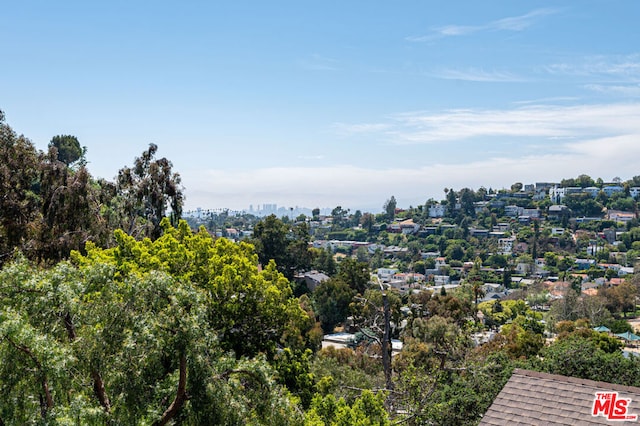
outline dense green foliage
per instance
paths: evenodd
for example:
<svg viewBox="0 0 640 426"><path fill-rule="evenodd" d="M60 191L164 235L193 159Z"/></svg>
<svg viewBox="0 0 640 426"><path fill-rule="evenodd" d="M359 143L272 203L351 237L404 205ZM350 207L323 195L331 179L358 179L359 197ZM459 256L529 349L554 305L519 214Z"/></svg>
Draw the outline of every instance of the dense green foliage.
<svg viewBox="0 0 640 426"><path fill-rule="evenodd" d="M308 318L291 294L290 283L271 266L258 272L257 259L248 245L235 245L224 239L214 240L205 231L193 234L183 221L178 229L165 225L165 234L157 240L137 241L122 232L116 234L118 246L106 250L89 245L86 255L74 254L72 263L61 263L53 269L38 270L22 259L2 270L0 346L3 370L0 382L0 417L20 423L33 421L40 417L61 422L72 414L87 421L108 417L125 424L163 423L178 415L192 423L225 424L234 418L241 423L251 418L262 424L270 424L284 410L293 416L292 399L273 381L274 373L258 354L272 356L279 345L288 344L287 334L300 334ZM245 390L239 393L233 390L238 385Z"/></svg>
<svg viewBox="0 0 640 426"><path fill-rule="evenodd" d="M476 425L516 367L640 387L640 357L623 357L621 340L592 328L605 324L614 333L633 330L626 318L635 315L640 279L635 274L622 281L616 272L640 257L640 223L634 218L623 224L602 217L606 210L638 211L630 188L640 186L640 176L619 184L615 192L607 194L605 184L586 175L561 181L560 187L590 188L591 193L575 191L563 198L568 209L556 218L546 212L552 201L517 181L508 189L445 189L444 216L434 219L428 211L436 202L401 210L392 195L379 215L336 207L328 218L315 208L311 216L259 218L222 211L188 223L180 219L184 199L180 178L167 158L156 158L157 146L152 144L130 167L122 167L115 182L92 179L84 160L85 150L74 136L54 136L45 154L5 124L0 114L0 424L371 425ZM322 334L342 330L356 333L346 349L320 348ZM541 210L542 218L533 221L508 214L506 206ZM314 268L330 277L308 288L300 276ZM233 227L252 235L247 240L215 237L235 234ZM391 361L390 338L404 342ZM332 238L357 241L334 241L311 248L311 241ZM583 287L597 279L601 284L589 296ZM444 287L444 281L460 284L454 289ZM592 221L578 221L577 216L593 216ZM506 240L513 242L509 252L503 245Z"/></svg>
<svg viewBox="0 0 640 426"><path fill-rule="evenodd" d="M74 136L55 136L50 143L48 153L39 152L25 136L18 136L4 121L4 114L0 115L0 265L10 258L14 250L20 250L27 258L52 264L68 257L72 250L83 250L85 242L90 240L101 246L112 246L114 229L123 229L133 236L156 238L161 234L160 220L169 213L175 226L182 213L183 193L179 175L172 170L172 164L166 158L154 159L157 148L154 144L139 158L135 159L134 166L121 169L116 183L93 179L82 160L85 150Z"/></svg>

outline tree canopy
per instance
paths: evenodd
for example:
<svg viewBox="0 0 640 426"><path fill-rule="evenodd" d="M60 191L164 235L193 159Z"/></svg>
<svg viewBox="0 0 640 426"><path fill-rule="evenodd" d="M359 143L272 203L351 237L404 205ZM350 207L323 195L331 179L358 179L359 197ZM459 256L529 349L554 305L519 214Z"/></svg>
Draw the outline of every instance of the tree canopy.
<svg viewBox="0 0 640 426"><path fill-rule="evenodd" d="M81 147L77 137L70 135L55 135L49 143L49 148L55 147L57 154L57 159L68 166L84 157L86 151L86 147Z"/></svg>
<svg viewBox="0 0 640 426"><path fill-rule="evenodd" d="M89 243L86 256L74 251L71 262L62 262L52 269L39 270L22 259L2 270L0 278L0 396L0 419L14 423L28 423L40 419L61 422L65 419L82 418L84 423L107 419L126 424L165 424L179 415L195 423L226 424L233 419L254 418L259 424L273 424L281 414L295 419L291 397L273 381L274 374L261 356L272 357L279 346L295 347L296 340L288 340L290 335L300 335L310 320L292 295L289 283L271 264L259 272L256 256L248 244L234 244L225 239L214 240L206 231L192 233L184 221L174 229L165 218L163 236L156 240L137 241L120 230L116 234L117 246L106 250ZM238 406L231 410L231 401Z"/></svg>

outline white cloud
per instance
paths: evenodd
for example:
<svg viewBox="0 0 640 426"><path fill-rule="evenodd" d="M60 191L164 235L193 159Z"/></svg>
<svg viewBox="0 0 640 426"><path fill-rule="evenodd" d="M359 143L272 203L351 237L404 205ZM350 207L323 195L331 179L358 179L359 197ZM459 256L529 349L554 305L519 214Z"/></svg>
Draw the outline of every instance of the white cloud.
<svg viewBox="0 0 640 426"><path fill-rule="evenodd" d="M633 97L640 97L640 85L611 85L592 84L588 85L583 86L589 90L604 94L616 96Z"/></svg>
<svg viewBox="0 0 640 426"><path fill-rule="evenodd" d="M187 204L189 208L202 207L225 207L235 209L247 208L251 204L276 203L281 206L332 207L339 205L347 208L378 212L382 210L382 204L391 195L395 196L401 207L415 206L424 203L428 198L444 199L443 187L459 189L465 187L476 189L481 186L499 188L509 187L513 182L557 181L584 173L607 180L619 175L625 179L638 174L637 163L632 159L640 157L640 148L636 135L625 136L566 143L562 152L549 153L542 149L535 155L517 155L513 158L488 158L479 147L477 160L469 163L443 164L434 164L412 169L402 167L390 161L390 168L380 169L343 165L331 167L302 168L298 167L260 169L256 170L205 171L198 174L187 174L183 176L187 190Z"/></svg>
<svg viewBox="0 0 640 426"><path fill-rule="evenodd" d="M479 32L488 31L513 31L517 32L522 31L530 27L541 17L554 14L558 12L556 9L545 8L534 10L522 15L508 17L492 21L479 25L449 25L432 28L431 32L427 35L409 36L405 38L409 42L426 42L435 40L446 37L471 35Z"/></svg>
<svg viewBox="0 0 640 426"><path fill-rule="evenodd" d="M617 81L640 82L640 54L636 53L627 55L593 56L586 57L576 62L566 62L553 64L545 67L546 71L553 74L562 75L588 77L595 77L613 79Z"/></svg>
<svg viewBox="0 0 640 426"><path fill-rule="evenodd" d="M377 131L387 138L394 137L397 142L433 143L433 149L445 154L451 164L431 163L427 154L424 165L412 167L402 158L419 150L410 149L399 150L397 146L377 146L376 156L388 159L384 168L367 163L332 165L320 167L280 167L272 168L187 171L181 174L187 191L187 209L223 207L241 209L266 203L276 203L281 206L332 207L339 205L348 208L379 212L385 200L394 195L402 207L421 204L430 198L442 199L444 187L476 189L480 186L499 188L508 187L514 182L556 181L584 173L607 180L617 176L627 179L639 174L636 158L640 158L640 103L565 106L536 104L512 109L453 110L435 114L416 112L395 115L386 123L353 126L359 132L370 132L367 137L375 137ZM509 141L508 150L494 149L497 136ZM464 157L455 142L467 140Z"/></svg>
<svg viewBox="0 0 640 426"><path fill-rule="evenodd" d="M332 126L333 128L338 134L343 135L361 134L370 133L383 132L391 128L391 124L385 123L362 123L358 124L338 123L334 123Z"/></svg>
<svg viewBox="0 0 640 426"><path fill-rule="evenodd" d="M483 82L519 82L524 80L523 78L507 71L486 71L483 69L473 68L463 69L465 70L451 69L445 69L432 73L435 77L444 79Z"/></svg>
<svg viewBox="0 0 640 426"><path fill-rule="evenodd" d="M326 157L323 155L301 155L297 157L302 160L322 160Z"/></svg>
<svg viewBox="0 0 640 426"><path fill-rule="evenodd" d="M532 26L539 17L550 15L557 13L558 10L546 8L544 9L537 9L523 15L505 18L494 21L487 25L488 28L498 30L522 31L531 26Z"/></svg>
<svg viewBox="0 0 640 426"><path fill-rule="evenodd" d="M440 27L433 29L436 33L442 36L461 36L471 34L478 31L483 29L483 26L469 26L451 25Z"/></svg>
<svg viewBox="0 0 640 426"><path fill-rule="evenodd" d="M303 59L298 61L298 65L302 68L315 71L335 71L339 69L339 64L337 60L317 54L313 54Z"/></svg>
<svg viewBox="0 0 640 426"><path fill-rule="evenodd" d="M575 102L580 99L576 97L562 96L557 96L555 97L549 97L536 99L524 100L513 102L514 105L523 105L540 104L544 104L564 102Z"/></svg>
<svg viewBox="0 0 640 426"><path fill-rule="evenodd" d="M430 114L422 112L399 114L395 116L394 126L386 132L393 135L396 143L429 143L470 139L478 137L531 137L548 138L589 137L614 133L640 133L640 123L637 119L640 114L640 104L609 104L603 105L564 106L544 105L531 105L509 110L453 110L437 114Z"/></svg>

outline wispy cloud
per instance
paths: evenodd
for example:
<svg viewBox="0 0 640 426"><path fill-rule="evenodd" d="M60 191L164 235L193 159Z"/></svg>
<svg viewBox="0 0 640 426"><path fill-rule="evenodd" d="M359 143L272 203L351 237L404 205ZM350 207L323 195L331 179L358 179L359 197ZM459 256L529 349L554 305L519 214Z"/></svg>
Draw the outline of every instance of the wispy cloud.
<svg viewBox="0 0 640 426"><path fill-rule="evenodd" d="M580 99L576 97L562 96L558 96L556 97L551 97L535 99L516 101L512 103L515 105L520 105L543 104L547 104L551 103L556 104L562 102L574 102Z"/></svg>
<svg viewBox="0 0 640 426"><path fill-rule="evenodd" d="M556 9L544 8L542 9L537 9L523 15L500 19L492 22L487 25L488 29L495 30L522 31L534 24L538 18L554 14L558 12Z"/></svg>
<svg viewBox="0 0 640 426"><path fill-rule="evenodd" d="M640 114L640 104L613 104L569 106L536 104L523 106L512 109L467 109L451 110L435 114L424 112L413 112L394 115L390 121L376 125L369 124L368 129L372 132L379 130L383 132L387 139L396 144L418 144L472 140L476 138L497 137L558 139L563 138L581 138L625 134L640 134L640 123L637 119Z"/></svg>
<svg viewBox="0 0 640 426"><path fill-rule="evenodd" d="M522 31L534 25L536 21L542 17L558 13L558 9L545 8L537 9L522 15L503 18L478 25L449 25L432 28L429 34L409 36L405 40L412 42L427 42L447 37L472 35L479 32L496 31L513 31L517 32Z"/></svg>
<svg viewBox="0 0 640 426"><path fill-rule="evenodd" d="M317 54L312 54L305 58L298 61L299 66L305 69L316 71L335 71L339 69L339 62L335 59Z"/></svg>
<svg viewBox="0 0 640 426"><path fill-rule="evenodd" d="M392 127L392 124L386 123L360 123L356 124L340 123L334 123L332 126L335 132L341 135L365 134L369 133L384 132L388 130Z"/></svg>
<svg viewBox="0 0 640 426"><path fill-rule="evenodd" d="M483 82L519 82L524 81L524 78L507 71L496 71L498 70L487 71L483 69L473 68L468 68L466 69L443 69L432 73L435 77L444 79Z"/></svg>
<svg viewBox="0 0 640 426"><path fill-rule="evenodd" d="M249 204L274 203L285 206L332 207L339 205L349 208L375 212L381 211L384 200L393 194L401 206L420 205L430 198L438 200L444 198L443 188L484 187L503 188L514 182L556 181L584 173L607 180L616 176L630 178L638 174L637 163L631 159L640 157L640 146L637 142L638 134L573 141L562 144L561 149L549 150L542 147L533 154L524 154L515 143L513 157L498 157L488 155L485 149L479 147L475 160L470 162L457 161L451 164L430 164L415 168L395 165L392 161L387 169L352 165L341 165L308 168L296 167L269 168L246 170L212 170L195 173L189 169L183 176L183 180L188 189L187 201L192 209L198 206L210 206L212 200L225 200L222 206L237 209L247 208ZM202 184L216 181L216 185Z"/></svg>
<svg viewBox="0 0 640 426"><path fill-rule="evenodd" d="M243 209L250 204L275 203L286 206L329 207L341 206L379 212L385 199L393 194L402 206L422 204L429 198L442 199L444 187L506 187L515 182L554 181L584 173L607 180L617 176L630 178L638 174L636 158L640 158L640 120L640 103L628 103L566 106L540 103L508 109L457 109L440 113L414 112L394 115L384 122L350 125L342 123L334 128L357 137L366 134L367 139L385 138L389 141L405 144L432 144L435 151L449 153L447 164L430 162L428 151L416 146L400 150L395 144L377 145L376 156L392 159L382 167L369 161L358 162L358 156L350 157L351 164L331 164L324 158L323 166L305 167L301 166L198 171L190 169L182 173L190 208L211 205L212 200L224 200L224 207ZM402 162L402 155L414 155L424 158L425 162ZM460 155L456 142L464 143L465 155ZM508 140L507 148L499 148L498 140Z"/></svg>
<svg viewBox="0 0 640 426"><path fill-rule="evenodd" d="M326 157L323 155L301 155L297 157L302 160L322 160Z"/></svg>
<svg viewBox="0 0 640 426"><path fill-rule="evenodd" d="M592 77L612 79L617 81L640 82L640 54L634 53L635 54L605 56L601 55L587 57L577 62L566 62L556 63L545 67L546 71L552 74L574 76Z"/></svg>
<svg viewBox="0 0 640 426"><path fill-rule="evenodd" d="M439 27L434 28L435 33L441 36L462 36L472 34L483 29L483 26L470 26L450 25Z"/></svg>
<svg viewBox="0 0 640 426"><path fill-rule="evenodd" d="M640 97L640 84L630 85L611 85L593 84L588 85L583 86L589 90L604 94L616 96L633 97Z"/></svg>

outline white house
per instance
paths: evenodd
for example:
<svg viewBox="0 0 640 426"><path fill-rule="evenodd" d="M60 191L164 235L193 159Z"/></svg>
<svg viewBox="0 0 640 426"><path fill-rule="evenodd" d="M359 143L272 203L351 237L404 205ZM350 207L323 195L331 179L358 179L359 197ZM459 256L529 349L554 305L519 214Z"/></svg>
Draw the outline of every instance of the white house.
<svg viewBox="0 0 640 426"><path fill-rule="evenodd" d="M446 210L445 206L441 204L435 204L429 207L429 217L432 218L439 218L444 217Z"/></svg>

